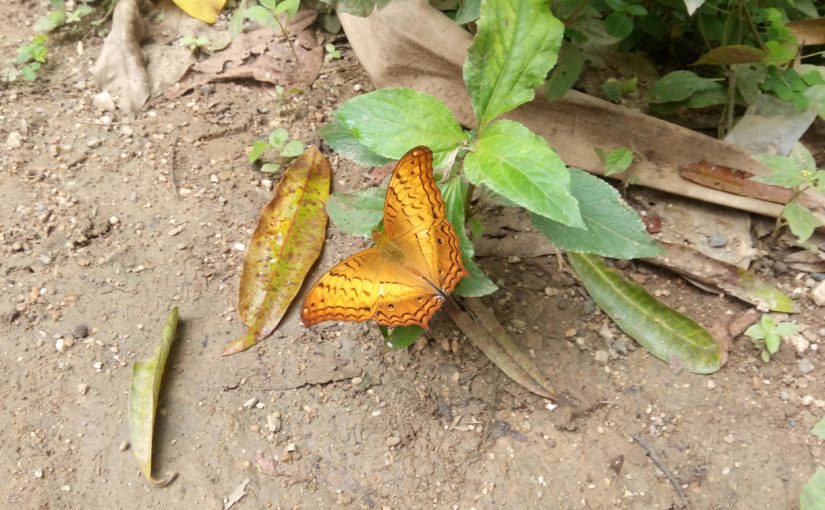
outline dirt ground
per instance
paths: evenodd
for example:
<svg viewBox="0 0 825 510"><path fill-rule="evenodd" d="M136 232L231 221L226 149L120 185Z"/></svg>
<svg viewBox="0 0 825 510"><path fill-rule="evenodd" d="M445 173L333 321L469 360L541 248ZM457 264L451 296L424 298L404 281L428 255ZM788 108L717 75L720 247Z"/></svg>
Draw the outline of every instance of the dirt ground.
<svg viewBox="0 0 825 510"><path fill-rule="evenodd" d="M219 83L174 101L155 100L133 121L115 115L108 125L93 105L89 68L99 52L101 39L86 40L82 56L73 40L56 38L41 82L0 88L0 269L4 291L0 300L0 430L0 505L7 508L222 508L229 495L244 483L246 495L232 508L447 508L670 509L681 505L675 489L633 437L646 439L683 487L693 509L796 509L801 487L824 460L822 442L809 432L825 408L825 319L809 298L811 275L785 271L773 280L795 297L803 312L795 317L810 345L802 353L787 343L773 361L764 364L748 338L736 338L727 365L712 376L694 376L655 359L617 331L569 275L559 271L556 257L486 256L479 261L503 289L486 300L556 385L584 394L601 405L574 419L511 382L440 313L425 340L403 352L386 352L374 326L330 323L308 330L292 309L275 335L247 352L222 359L223 346L244 331L235 309L243 247L272 191L272 179L245 161L254 138L282 126L294 137L311 144L329 111L370 84L344 43L344 59L326 63L312 88L277 105L271 88L251 83ZM179 472L179 477L166 488L148 487L127 444L126 402L131 363L151 355L170 307L180 307L181 325L164 380L155 448L156 473ZM748 308L736 300L705 293L665 273L632 262L624 272L709 328ZM44 2L15 1L1 8L0 53L6 62L32 33L23 23L46 11ZM369 172L324 151L333 165L335 191L358 189L375 183ZM322 259L312 277L365 244L332 228ZM5 143L11 132L21 133L20 148ZM497 241L505 252L518 233Z"/></svg>

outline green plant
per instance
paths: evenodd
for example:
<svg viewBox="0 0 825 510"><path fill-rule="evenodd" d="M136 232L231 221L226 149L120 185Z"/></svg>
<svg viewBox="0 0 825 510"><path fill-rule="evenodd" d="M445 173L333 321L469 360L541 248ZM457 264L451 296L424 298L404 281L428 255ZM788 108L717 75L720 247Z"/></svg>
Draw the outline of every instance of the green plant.
<svg viewBox="0 0 825 510"><path fill-rule="evenodd" d="M183 36L178 41L179 45L187 48L194 53L198 53L202 51L209 43L208 38L200 36Z"/></svg>
<svg viewBox="0 0 825 510"><path fill-rule="evenodd" d="M258 0L258 4L247 8L243 12L243 17L255 21L263 26L267 26L271 28L279 28L286 39L289 45L294 58L298 62L298 57L287 30L278 15L285 13L287 19L293 18L297 12L300 4L300 0L283 0L279 2L278 0Z"/></svg>
<svg viewBox="0 0 825 510"><path fill-rule="evenodd" d="M761 350L761 357L765 362L769 362L772 356L779 350L782 338L791 336L797 332L798 326L792 322L786 322L776 323L772 316L766 314L761 317L759 322L750 326L745 332L745 335L750 337Z"/></svg>
<svg viewBox="0 0 825 510"><path fill-rule="evenodd" d="M825 510L825 469L818 467L815 472L803 488L800 497L800 510ZM825 440L825 418L821 418L813 428L811 432L821 440Z"/></svg>
<svg viewBox="0 0 825 510"><path fill-rule="evenodd" d="M335 45L331 43L329 43L324 46L325 51L324 62L328 62L335 59L339 59L342 57L341 52L337 49Z"/></svg>
<svg viewBox="0 0 825 510"><path fill-rule="evenodd" d="M534 93L556 61L564 28L541 0L490 0L482 3L478 31L464 65L464 78L478 123L476 128L466 132L443 103L429 95L407 88L387 88L352 98L333 111L334 120L320 129L325 141L341 155L363 164L377 164L401 157L409 148L422 144L432 148L435 167L445 167L439 187L446 203L447 217L456 228L465 266L471 274L457 286L457 296L482 296L497 290L497 286L474 261L474 245L464 225L478 223L470 199L478 187L502 201L529 211L537 228L551 239L556 246L572 252L588 252L620 258L651 256L661 253L658 244L648 236L637 214L627 206L609 184L580 170L568 169L547 142L520 123L497 117L534 98ZM353 196L336 196L328 209L331 218L344 230L368 235L381 217L381 201L372 193L362 192ZM394 347L403 347L418 335L408 335L403 342L393 342Z"/></svg>
<svg viewBox="0 0 825 510"><path fill-rule="evenodd" d="M758 176L751 179L756 181L784 187L791 190L791 198L783 208L781 216L777 218L775 234L786 224L798 239L801 244L807 241L821 222L808 207L801 202L800 197L807 189L814 189L821 192L825 190L825 170L816 168L816 163L808 148L798 143L787 157L768 154L757 156L759 160L772 170L772 174L768 176Z"/></svg>
<svg viewBox="0 0 825 510"><path fill-rule="evenodd" d="M304 144L298 140L287 141L289 137L287 130L280 128L276 128L267 136L266 140L260 138L254 142L248 153L248 162L254 163L260 160L266 150L271 149L277 153L277 159L287 160L301 155L304 151ZM265 162L261 167L261 171L269 173L274 173L280 170L281 166L280 162Z"/></svg>
<svg viewBox="0 0 825 510"><path fill-rule="evenodd" d="M34 81L37 77L40 69L46 62L48 50L45 44L48 38L45 34L38 34L33 37L31 43L24 45L19 48L17 56L12 65L3 70L3 77L5 81L10 82L16 81L17 77L21 77L27 81Z"/></svg>
<svg viewBox="0 0 825 510"><path fill-rule="evenodd" d="M35 23L34 28L39 33L47 33L55 30L63 25L77 23L83 18L92 13L94 9L90 4L90 0L81 0L79 4L75 5L71 10L68 10L65 0L48 0L51 7L49 13L39 18Z"/></svg>
<svg viewBox="0 0 825 510"><path fill-rule="evenodd" d="M602 149L598 148L595 149L603 163L606 176L624 172L629 168L633 161L634 154L631 149L624 147L619 147L606 154Z"/></svg>

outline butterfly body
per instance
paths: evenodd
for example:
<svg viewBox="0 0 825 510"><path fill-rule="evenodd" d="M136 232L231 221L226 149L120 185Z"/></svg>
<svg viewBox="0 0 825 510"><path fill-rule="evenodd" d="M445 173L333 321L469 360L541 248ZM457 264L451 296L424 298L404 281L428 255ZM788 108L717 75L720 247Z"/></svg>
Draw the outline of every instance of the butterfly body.
<svg viewBox="0 0 825 510"><path fill-rule="evenodd" d="M427 147L417 147L408 152L398 163L389 184L384 209L384 232L373 232L375 246L359 252L336 265L318 280L305 300L301 315L302 321L309 326L328 320L357 321L373 320L385 326L419 325L428 329L429 321L461 279L468 274L462 263L458 239L452 226L446 218L445 206L432 174L432 153Z"/></svg>

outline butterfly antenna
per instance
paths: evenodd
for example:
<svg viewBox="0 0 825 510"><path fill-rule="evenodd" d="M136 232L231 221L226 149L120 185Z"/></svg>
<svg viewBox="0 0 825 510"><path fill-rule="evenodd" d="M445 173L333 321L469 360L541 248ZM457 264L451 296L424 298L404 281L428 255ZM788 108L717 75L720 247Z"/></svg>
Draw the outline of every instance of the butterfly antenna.
<svg viewBox="0 0 825 510"><path fill-rule="evenodd" d="M445 291L431 281L426 277L422 275L423 280L428 283L439 296L446 300L448 296Z"/></svg>

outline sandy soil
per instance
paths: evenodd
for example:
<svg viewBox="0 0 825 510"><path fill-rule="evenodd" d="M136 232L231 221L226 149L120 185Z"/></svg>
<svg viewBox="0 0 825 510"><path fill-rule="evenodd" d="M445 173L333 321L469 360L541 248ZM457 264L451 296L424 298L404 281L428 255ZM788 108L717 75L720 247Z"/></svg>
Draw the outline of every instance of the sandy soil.
<svg viewBox="0 0 825 510"><path fill-rule="evenodd" d="M79 57L74 40L57 38L43 81L0 89L0 273L4 289L0 303L0 430L0 504L9 508L222 508L227 497L245 481L247 495L232 508L503 508L668 509L680 506L675 489L632 437L644 438L682 485L694 509L788 509L797 507L800 488L824 459L822 444L809 430L825 411L823 310L809 300L810 276L787 271L774 280L797 297L809 348L798 354L789 344L767 365L747 338L735 340L728 365L711 377L678 372L645 352L617 331L569 275L559 272L556 257L481 257L480 263L504 289L486 300L555 384L587 395L602 404L576 420L512 383L441 315L425 339L404 352L385 352L374 326L330 324L308 330L291 311L275 335L246 353L220 358L222 346L244 332L235 309L242 250L271 191L272 178L246 163L246 151L255 138L279 125L309 144L331 109L370 84L344 45L344 59L328 63L310 90L276 104L272 90L253 83L219 83L174 101L155 100L133 121L117 116L106 126L91 102L95 92L88 70L100 50L101 39L87 40ZM181 326L164 381L155 450L156 472L179 471L179 478L163 490L147 486L127 445L126 399L131 363L151 355L167 312L174 304L181 309ZM707 294L656 270L631 263L625 271L652 291L665 290L663 299L709 327L747 309L736 300ZM45 11L45 5L16 1L5 7L0 26L0 52L7 61L31 32L21 23ZM333 166L335 190L352 190L374 183L370 173L325 150ZM313 276L365 244L330 227L326 250ZM21 134L21 147L5 145L11 131ZM515 236L498 240L505 249Z"/></svg>

